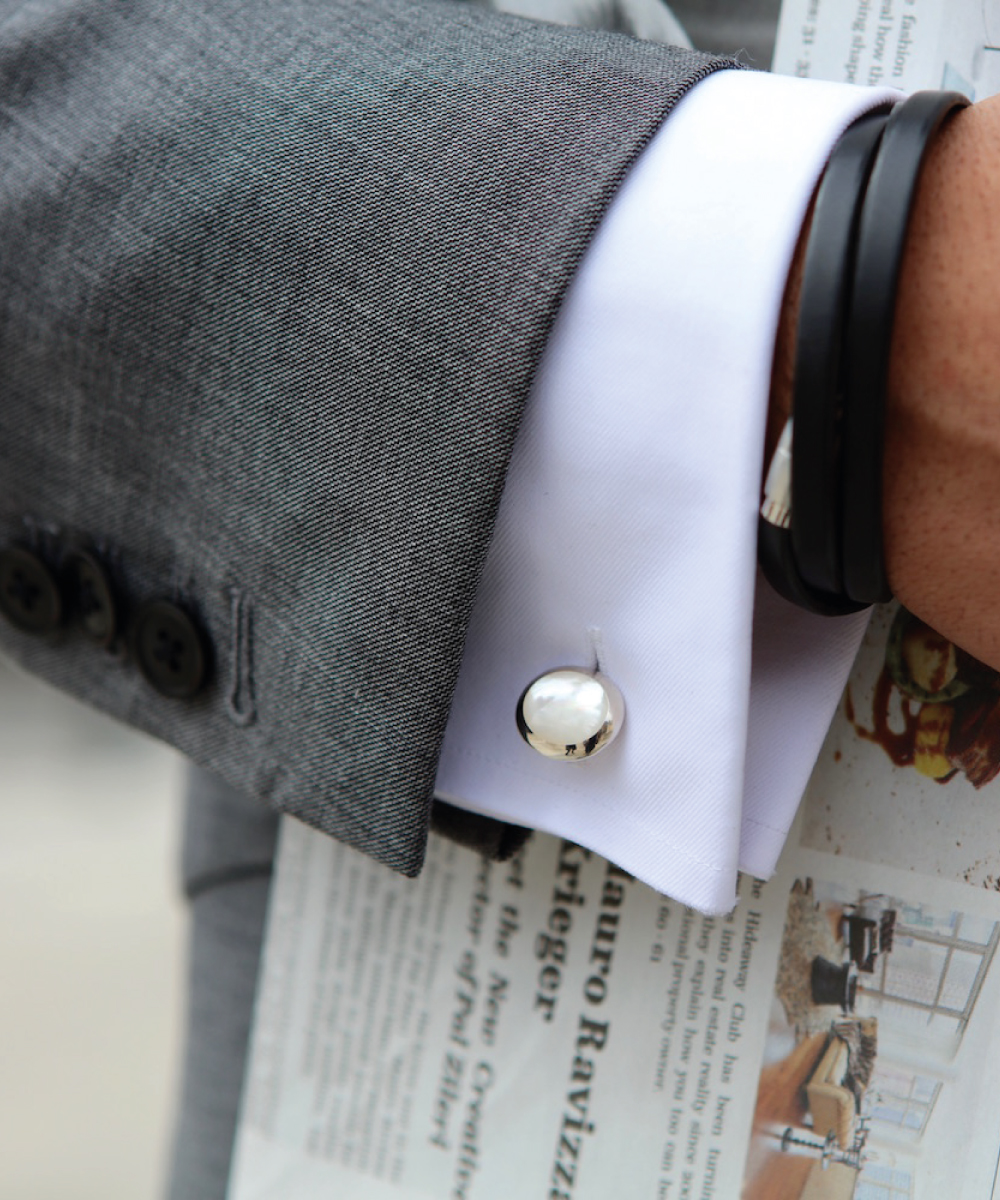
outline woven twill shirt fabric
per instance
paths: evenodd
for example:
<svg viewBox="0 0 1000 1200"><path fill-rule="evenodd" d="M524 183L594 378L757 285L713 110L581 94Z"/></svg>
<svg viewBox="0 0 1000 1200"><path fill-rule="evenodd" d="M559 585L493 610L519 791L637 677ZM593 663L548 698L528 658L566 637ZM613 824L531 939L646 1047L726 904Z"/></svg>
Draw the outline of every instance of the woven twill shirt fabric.
<svg viewBox="0 0 1000 1200"><path fill-rule="evenodd" d="M0 4L0 535L59 565L75 545L93 548L111 568L125 614L125 633L108 653L69 628L41 640L2 626L2 647L36 673L112 714L165 739L230 783L412 875L422 864L436 763L468 619L523 401L561 296L621 178L681 94L725 61L619 36L541 26L461 5L389 0L40 0ZM163 699L142 679L129 648L128 621L138 603L161 597L183 606L205 630L212 657L209 684L195 700Z"/></svg>

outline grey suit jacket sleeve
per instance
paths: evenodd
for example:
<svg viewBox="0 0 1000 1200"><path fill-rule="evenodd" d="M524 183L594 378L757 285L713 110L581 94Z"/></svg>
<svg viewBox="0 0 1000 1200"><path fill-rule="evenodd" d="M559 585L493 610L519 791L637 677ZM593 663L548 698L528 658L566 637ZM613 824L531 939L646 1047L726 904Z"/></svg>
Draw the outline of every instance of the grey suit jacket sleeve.
<svg viewBox="0 0 1000 1200"><path fill-rule="evenodd" d="M23 555L40 564L62 597L64 617L33 634L0 621L2 646L27 667L99 708L169 741L223 779L411 874L421 867L437 757L471 606L524 396L561 296L621 177L683 92L726 61L612 35L542 26L456 4L409 0L0 0L0 547L19 547L0 575L10 610L31 600ZM155 654L171 669L191 647L150 617L149 600L164 600L201 630L206 682L187 698L163 696L139 670ZM88 637L78 618L94 597L79 586L79 550L105 574L116 599L117 628L107 647Z"/></svg>

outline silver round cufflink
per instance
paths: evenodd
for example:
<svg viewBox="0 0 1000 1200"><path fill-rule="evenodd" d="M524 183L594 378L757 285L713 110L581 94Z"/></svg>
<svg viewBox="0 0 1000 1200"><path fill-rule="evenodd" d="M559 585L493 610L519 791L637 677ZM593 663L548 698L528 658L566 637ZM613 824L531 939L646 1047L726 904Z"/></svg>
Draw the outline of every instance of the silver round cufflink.
<svg viewBox="0 0 1000 1200"><path fill-rule="evenodd" d="M609 745L619 733L624 717L624 702L620 690L602 674L564 666L544 673L530 683L519 698L516 713L516 721L519 732L528 745L546 757L572 761L578 761L591 757Z"/></svg>

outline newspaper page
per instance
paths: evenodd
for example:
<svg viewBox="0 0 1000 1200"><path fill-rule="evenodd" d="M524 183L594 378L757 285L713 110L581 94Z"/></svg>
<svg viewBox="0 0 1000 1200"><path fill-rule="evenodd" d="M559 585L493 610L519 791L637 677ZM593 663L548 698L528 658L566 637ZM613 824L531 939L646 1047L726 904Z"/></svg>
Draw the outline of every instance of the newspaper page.
<svg viewBox="0 0 1000 1200"><path fill-rule="evenodd" d="M872 86L892 86L906 92L927 88L960 91L975 101L1000 91L1000 4L995 0L783 0L772 69L778 73Z"/></svg>
<svg viewBox="0 0 1000 1200"><path fill-rule="evenodd" d="M514 861L499 866L433 837L422 878L408 881L290 820L284 821L228 1200L419 1200L610 1200L940 1200L1000 1200L1000 1125L992 1101L1000 1064L1000 679L897 607L877 611L776 876L766 883L743 878L735 913L715 919L684 910L581 847L537 834ZM1000 3L987 0L784 0L774 63L777 72L902 88L947 87L978 98L1000 90Z"/></svg>
<svg viewBox="0 0 1000 1200"><path fill-rule="evenodd" d="M769 988L781 930L764 935L756 884L744 881L745 904L724 920L701 917L672 904L588 850L539 835L508 865L493 865L435 836L422 879L408 881L291 822L282 830L281 869L273 905L254 1050L247 1087L234 1197L349 1195L354 1200L425 1196L505 1200L520 1194L595 1200L614 1196L626 1180L631 1194L656 1198L731 1196L738 1192L743 1156L731 1152L748 1138L765 1028L751 1017L752 999Z"/></svg>
<svg viewBox="0 0 1000 1200"><path fill-rule="evenodd" d="M405 880L293 821L283 827L230 1200L310 1200L327 1195L363 1200L507 1200L515 1194L554 1200L735 1200L847 1200L987 1200L996 1194L1000 1133L992 1102L1000 1057L1000 676L967 657L900 608L879 610L816 769L795 834L772 881L740 880L740 904L730 917L704 917L670 902L581 847L540 834L509 864L493 864L435 837L422 878Z"/></svg>
<svg viewBox="0 0 1000 1200"><path fill-rule="evenodd" d="M807 792L795 836L766 892L784 912L768 916L784 924L770 1004L742 1196L759 1200L783 1197L921 1200L947 1195L958 1200L989 1200L999 1193L1000 1123L992 1117L993 1086L1000 1070L1000 963L1000 676L964 654L900 607L878 609Z"/></svg>

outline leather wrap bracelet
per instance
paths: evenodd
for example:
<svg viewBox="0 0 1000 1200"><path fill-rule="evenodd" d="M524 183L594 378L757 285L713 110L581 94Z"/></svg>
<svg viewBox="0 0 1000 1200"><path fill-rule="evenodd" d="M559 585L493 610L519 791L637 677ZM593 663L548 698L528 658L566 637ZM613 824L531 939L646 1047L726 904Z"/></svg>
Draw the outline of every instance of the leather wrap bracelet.
<svg viewBox="0 0 1000 1200"><path fill-rule="evenodd" d="M824 615L843 615L892 598L885 567L882 531L882 476L886 395L897 290L911 211L930 142L946 118L969 101L957 92L920 92L891 109L870 112L851 125L834 148L817 194L803 269L793 375L793 410L768 470L758 524L758 561L765 576L778 592L802 608Z"/></svg>
<svg viewBox="0 0 1000 1200"><path fill-rule="evenodd" d="M803 580L794 561L790 532L791 500L791 449L793 420L788 420L771 462L765 486L765 500L758 518L757 547L758 563L766 579L779 594L799 607L819 615L835 616L857 611L864 606L853 604L842 597L822 593L810 588Z"/></svg>
<svg viewBox="0 0 1000 1200"><path fill-rule="evenodd" d="M888 108L868 114L850 127L838 142L817 193L803 271L793 376L794 458L809 469L792 472L791 537L795 564L807 586L832 598L843 594L840 525L841 495L840 444L843 403L843 345L861 206L889 112Z"/></svg>
<svg viewBox="0 0 1000 1200"><path fill-rule="evenodd" d="M863 608L843 595L840 573L840 473L838 431L842 368L842 343L856 234L864 191L887 116L886 110L875 110L852 124L834 147L817 193L804 262L793 373L793 419L786 424L765 480L765 498L758 520L758 564L774 590L798 606L820 615L847 615ZM796 462L809 461L810 471L793 471L793 440ZM808 572L797 555L804 543Z"/></svg>
<svg viewBox="0 0 1000 1200"><path fill-rule="evenodd" d="M889 116L863 205L845 343L846 398L842 468L843 498L842 548L845 593L853 600L869 604L887 601L893 596L885 568L882 526L882 482L886 393L898 284L909 220L921 171L931 140L949 114L970 103L963 94L952 92L918 92L896 107Z"/></svg>

